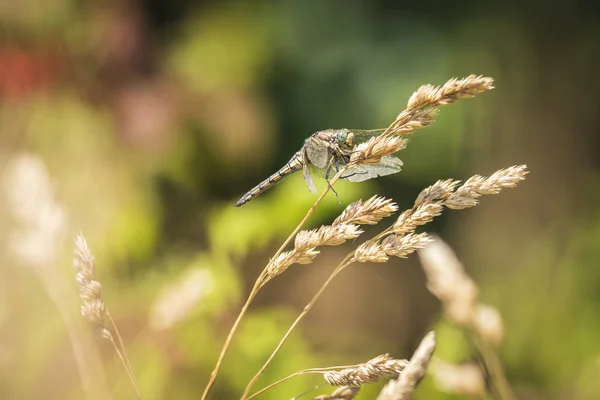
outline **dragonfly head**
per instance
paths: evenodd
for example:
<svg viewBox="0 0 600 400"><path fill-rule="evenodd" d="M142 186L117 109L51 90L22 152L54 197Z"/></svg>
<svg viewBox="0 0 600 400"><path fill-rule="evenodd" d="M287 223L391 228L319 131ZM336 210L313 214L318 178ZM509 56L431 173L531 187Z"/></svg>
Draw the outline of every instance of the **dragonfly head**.
<svg viewBox="0 0 600 400"><path fill-rule="evenodd" d="M340 129L337 134L337 140L339 145L345 147L350 148L353 146L354 142L354 135L350 130L343 128L345 129Z"/></svg>

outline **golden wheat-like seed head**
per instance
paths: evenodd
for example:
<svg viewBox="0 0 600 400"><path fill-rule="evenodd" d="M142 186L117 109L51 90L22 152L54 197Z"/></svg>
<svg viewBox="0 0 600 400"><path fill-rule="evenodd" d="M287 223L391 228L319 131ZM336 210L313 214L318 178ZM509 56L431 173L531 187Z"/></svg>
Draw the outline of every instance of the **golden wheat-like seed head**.
<svg viewBox="0 0 600 400"><path fill-rule="evenodd" d="M393 225L393 230L396 235L405 235L414 231L419 226L425 225L441 214L443 210L443 203L436 201L427 203L423 203L412 209L404 211Z"/></svg>
<svg viewBox="0 0 600 400"><path fill-rule="evenodd" d="M355 251L354 256L355 260L362 263L367 262L379 263L383 263L388 261L388 257L381 247L381 245L375 242L367 241L359 246Z"/></svg>
<svg viewBox="0 0 600 400"><path fill-rule="evenodd" d="M391 215L398 210L398 206L392 200L377 196L373 196L364 202L359 200L349 205L333 223L332 225L347 224L370 225L374 225L381 221L382 219Z"/></svg>
<svg viewBox="0 0 600 400"><path fill-rule="evenodd" d="M526 165L518 165L497 171L488 178L478 175L476 175L470 178L452 194L448 198L445 203L448 208L455 209L463 209L473 207L478 203L478 199L481 195L492 194L498 194L502 189L515 187L520 182L525 179L526 174L528 173Z"/></svg>
<svg viewBox="0 0 600 400"><path fill-rule="evenodd" d="M429 126L434 122L439 110L435 108L417 108L415 109L406 109L401 112L391 126L386 135L408 135L419 129Z"/></svg>
<svg viewBox="0 0 600 400"><path fill-rule="evenodd" d="M428 234L424 233L416 234L412 233L403 236L391 235L384 239L381 246L383 250L387 255L394 256L401 258L405 258L415 251L426 246L432 239Z"/></svg>
<svg viewBox="0 0 600 400"><path fill-rule="evenodd" d="M410 98L407 105L407 109L412 109L422 107L434 107L449 104L459 99L469 98L489 90L493 89L493 79L489 77L478 76L474 75L470 75L462 79L453 78L449 80L441 87L428 84L421 86Z"/></svg>
<svg viewBox="0 0 600 400"><path fill-rule="evenodd" d="M322 226L317 229L306 231L302 231L297 234L295 241L295 248L299 251L303 249L312 248L320 246L336 246L359 236L363 232L356 224L338 224L336 225L328 225Z"/></svg>
<svg viewBox="0 0 600 400"><path fill-rule="evenodd" d="M276 259L272 260L269 264L265 278L265 282L284 272L288 268L292 265L297 263L300 264L310 264L319 253L319 251L313 248L304 248L299 251L295 250L283 252L278 255Z"/></svg>
<svg viewBox="0 0 600 400"><path fill-rule="evenodd" d="M438 87L431 85L423 85L412 95L408 102L407 108L400 113L384 134L370 139L356 148L351 157L351 163L355 165L364 164L374 164L379 162L384 156L393 154L406 146L406 140L399 136L411 134L415 131L429 125L434 122L437 111L436 107L454 102L459 99L472 97L477 94L493 88L491 78L472 75L462 79L451 79L442 86Z"/></svg>
<svg viewBox="0 0 600 400"><path fill-rule="evenodd" d="M415 201L415 207L422 205L422 204L438 200L446 200L453 192L460 182L455 180L449 179L444 180L439 180L432 185L422 190L417 197Z"/></svg>
<svg viewBox="0 0 600 400"><path fill-rule="evenodd" d="M95 277L95 261L84 237L79 233L75 239L75 246L73 263L77 271L76 279L80 286L79 292L82 303L81 310L82 316L89 322L99 328L105 328L104 323L104 319L106 315L106 308L102 296L102 287Z"/></svg>
<svg viewBox="0 0 600 400"><path fill-rule="evenodd" d="M405 148L408 142L407 138L398 136L383 135L381 136L373 137L357 146L351 157L351 161L355 164L366 164L366 165L379 163L384 156L391 155Z"/></svg>
<svg viewBox="0 0 600 400"><path fill-rule="evenodd" d="M377 382L380 378L396 378L408 363L406 360L400 360L392 358L387 354L383 354L355 367L347 368L340 371L333 371L324 373L324 378L331 386L355 386L359 387L365 384Z"/></svg>
<svg viewBox="0 0 600 400"><path fill-rule="evenodd" d="M410 400L414 391L425 375L427 368L435 350L436 344L435 336L434 332L429 332L421 342L410 361L396 380L390 381L383 389L378 396L378 400Z"/></svg>

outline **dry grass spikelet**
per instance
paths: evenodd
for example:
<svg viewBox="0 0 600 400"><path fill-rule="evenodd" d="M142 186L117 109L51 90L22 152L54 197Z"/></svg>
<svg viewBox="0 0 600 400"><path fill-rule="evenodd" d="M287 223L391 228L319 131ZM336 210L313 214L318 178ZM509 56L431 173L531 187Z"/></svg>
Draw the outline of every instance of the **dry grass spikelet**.
<svg viewBox="0 0 600 400"><path fill-rule="evenodd" d="M436 201L429 203L425 203L415 208L404 211L399 217L393 226L394 232L398 235L404 235L414 231L419 226L425 225L441 214L443 210L443 203Z"/></svg>
<svg viewBox="0 0 600 400"><path fill-rule="evenodd" d="M155 330L163 330L171 328L183 320L191 316L198 306L206 297L210 295L214 288L214 275L209 269L201 267L194 267L182 271L182 274L174 281L163 286L150 308L148 322L148 326Z"/></svg>
<svg viewBox="0 0 600 400"><path fill-rule="evenodd" d="M432 185L422 190L417 197L415 201L415 207L417 207L430 202L438 200L445 200L453 193L455 189L460 183L459 181L450 179L444 180L439 180Z"/></svg>
<svg viewBox="0 0 600 400"><path fill-rule="evenodd" d="M353 387L343 386L338 388L330 395L321 395L314 398L313 400L351 400L355 398L359 393L360 389L359 387Z"/></svg>
<svg viewBox="0 0 600 400"><path fill-rule="evenodd" d="M388 256L379 243L371 241L368 241L358 246L354 253L354 259L358 262L364 263L365 262L383 263L388 261Z"/></svg>
<svg viewBox="0 0 600 400"><path fill-rule="evenodd" d="M498 310L490 305L478 304L475 313L473 324L474 330L487 342L498 346L502 342L504 335L504 329L502 317Z"/></svg>
<svg viewBox="0 0 600 400"><path fill-rule="evenodd" d="M447 363L436 358L431 367L431 373L438 388L442 391L449 393L476 398L483 398L486 393L486 387L484 377L479 366L472 363L458 365Z"/></svg>
<svg viewBox="0 0 600 400"><path fill-rule="evenodd" d="M427 278L427 286L431 293L440 299L444 305L447 315L452 321L461 326L470 325L475 317L478 295L478 288L468 275L466 274L462 265L450 247L439 238L435 238L433 242L419 251L419 256Z"/></svg>
<svg viewBox="0 0 600 400"><path fill-rule="evenodd" d="M320 252L313 248L308 248L300 251L293 250L280 253L275 259L270 262L266 271L262 284L263 284L282 273L293 264L310 264Z"/></svg>
<svg viewBox="0 0 600 400"><path fill-rule="evenodd" d="M298 233L295 239L295 247L296 251L301 251L305 249L314 248L320 246L336 246L342 244L348 240L358 237L363 231L359 229L357 225L353 224L343 223L344 224L328 225L322 226L317 229L301 231Z"/></svg>
<svg viewBox="0 0 600 400"><path fill-rule="evenodd" d="M461 186L446 200L445 205L449 208L458 210L475 206L478 202L478 198L482 195L489 194L498 194L504 188L513 188L520 182L525 179L525 175L528 173L526 165L518 165L497 171L488 178L478 175L471 177Z"/></svg>
<svg viewBox="0 0 600 400"><path fill-rule="evenodd" d="M394 136L385 136L380 138L376 137L370 138L368 141L357 146L353 154L354 160L362 160L358 163L367 165L379 163L382 157L393 154L405 148L408 142L408 139L404 137Z"/></svg>
<svg viewBox="0 0 600 400"><path fill-rule="evenodd" d="M129 378L136 392L138 398L141 398L129 359L122 339L115 323L106 306L102 297L102 287L95 277L95 261L83 235L78 234L75 239L75 245L73 263L77 271L76 279L80 287L79 293L82 301L81 312L83 317L93 326L98 330L102 338L111 342L124 367Z"/></svg>
<svg viewBox="0 0 600 400"><path fill-rule="evenodd" d="M424 85L414 92L408 102L406 109L401 112L389 128L381 135L370 140L356 148L351 157L351 164L371 164L379 162L383 156L393 154L405 147L404 140L395 140L394 137L411 134L415 131L433 123L436 115L438 106L449 104L459 99L468 98L493 88L493 78L471 75L462 79L452 78L442 86Z"/></svg>
<svg viewBox="0 0 600 400"><path fill-rule="evenodd" d="M364 202L359 200L349 205L333 223L333 225L342 224L374 225L381 221L382 219L391 215L398 210L398 206L392 200L377 196L373 196Z"/></svg>
<svg viewBox="0 0 600 400"><path fill-rule="evenodd" d="M435 336L434 332L429 332L421 342L410 361L396 380L390 381L383 389L378 396L378 400L408 400L412 398L413 393L420 382L426 374L427 368L435 350L436 344Z"/></svg>
<svg viewBox="0 0 600 400"><path fill-rule="evenodd" d="M294 264L310 264L319 253L316 248L322 246L336 246L353 239L354 239L364 232L357 225L373 225L397 211L398 207L393 201L378 196L374 196L363 202L359 200L349 205L334 221L331 225L325 225L316 229L299 231L295 238L293 250L281 253L271 261L261 281L261 286Z"/></svg>
<svg viewBox="0 0 600 400"><path fill-rule="evenodd" d="M452 194L459 182L451 179L439 180L432 185L422 190L417 197L412 208L403 212L399 217L393 226L393 231L398 235L405 235L413 231L419 226L425 225L441 214L443 210L444 201Z"/></svg>
<svg viewBox="0 0 600 400"><path fill-rule="evenodd" d="M382 378L396 378L402 371L409 362L406 360L400 360L392 358L387 354L382 354L362 364L349 368L344 369L340 371L332 371L324 373L324 378L331 386L346 386L359 387L369 383L373 383Z"/></svg>
<svg viewBox="0 0 600 400"><path fill-rule="evenodd" d="M79 293L82 301L81 312L83 317L100 331L103 337L106 336L110 337L111 335L106 326L107 310L102 295L102 287L95 277L95 261L84 237L79 233L75 239L75 245L73 262L77 271L76 278L79 285Z"/></svg>
<svg viewBox="0 0 600 400"><path fill-rule="evenodd" d="M429 126L434 122L438 112L437 108L422 108L416 109L405 109L399 114L386 135L408 135L419 129Z"/></svg>
<svg viewBox="0 0 600 400"><path fill-rule="evenodd" d="M390 235L383 240L381 246L383 250L387 255L394 256L401 258L405 258L415 251L424 247L433 240L431 238L427 233L414 234L416 233L411 233L403 236L395 235Z"/></svg>
<svg viewBox="0 0 600 400"><path fill-rule="evenodd" d="M410 98L407 105L407 109L413 109L427 106L432 107L449 104L459 99L469 98L494 88L493 83L493 79L489 77L479 76L473 74L461 79L453 78L449 80L441 87L429 84L423 85L416 91L413 94Z"/></svg>
<svg viewBox="0 0 600 400"><path fill-rule="evenodd" d="M468 275L466 274L462 265L451 248L440 239L436 239L433 243L418 252L427 278L429 290L442 301L447 318L455 324L474 333L474 340L490 378L489 380L496 391L498 398L507 399L514 399L515 397L503 371L501 364L492 346L499 344L503 336L502 320L499 313L493 308L478 303L478 288Z"/></svg>

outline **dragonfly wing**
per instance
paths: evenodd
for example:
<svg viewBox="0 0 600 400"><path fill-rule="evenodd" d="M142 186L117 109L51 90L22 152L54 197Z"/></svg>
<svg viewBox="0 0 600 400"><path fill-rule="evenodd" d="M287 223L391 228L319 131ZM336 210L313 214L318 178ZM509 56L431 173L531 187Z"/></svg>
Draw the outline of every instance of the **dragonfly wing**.
<svg viewBox="0 0 600 400"><path fill-rule="evenodd" d="M304 146L306 158L312 165L318 168L326 168L330 157L328 149L327 144L313 137L309 137L306 141Z"/></svg>
<svg viewBox="0 0 600 400"><path fill-rule="evenodd" d="M307 153L306 149L302 152L303 156L303 173L306 184L309 190L313 193L317 193L317 190L309 170L309 162Z"/></svg>
<svg viewBox="0 0 600 400"><path fill-rule="evenodd" d="M384 156L379 163L372 165L358 165L348 169L341 178L342 179L352 182L361 182L370 179L388 175L400 172L403 165L402 161L397 157L389 155L390 156Z"/></svg>
<svg viewBox="0 0 600 400"><path fill-rule="evenodd" d="M353 140L355 144L359 144L365 142L369 139L373 137L381 135L385 130L385 129L363 130L354 129L350 129L350 132L354 134L354 140Z"/></svg>

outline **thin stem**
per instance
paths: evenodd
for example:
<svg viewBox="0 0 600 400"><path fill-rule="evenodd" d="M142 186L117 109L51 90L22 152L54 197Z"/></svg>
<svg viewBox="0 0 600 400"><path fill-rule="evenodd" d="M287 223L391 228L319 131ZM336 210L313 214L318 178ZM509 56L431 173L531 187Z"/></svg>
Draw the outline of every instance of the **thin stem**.
<svg viewBox="0 0 600 400"><path fill-rule="evenodd" d="M250 390L259 377L282 347L296 326L310 310L333 279L347 266L351 264L354 260L351 253L345 257L343 261L336 268L306 306L289 328L280 341L268 359L251 380L247 386L240 400L246 400Z"/></svg>
<svg viewBox="0 0 600 400"><path fill-rule="evenodd" d="M263 270L255 282L254 286L229 333L227 338L224 344L216 364L210 376L209 381L200 400L206 400L211 389L215 382L223 360L226 353L243 317L246 313L251 303L265 283L264 279L271 264L282 252L300 230L329 191L332 186L347 169L347 167L338 172L331 180L330 183L315 202L295 229L288 237L277 251Z"/></svg>
<svg viewBox="0 0 600 400"><path fill-rule="evenodd" d="M292 324L275 349L269 358L248 384L242 397L242 400L246 399L247 400L263 392L269 388L280 382L272 384L249 397L246 397L254 384L258 378L270 363L277 353L281 348L293 330L305 315L307 314L330 283L344 268L354 262L353 256L354 252L350 252L335 269L311 300L305 307L302 312ZM366 242L375 242L380 240L385 236L392 233L392 228L390 227Z"/></svg>
<svg viewBox="0 0 600 400"><path fill-rule="evenodd" d="M57 308L65 325L73 351L81 381L82 386L86 399L100 399L104 398L108 399L112 398L107 388L106 381L99 354L91 343L87 343L87 337L81 334L75 324L69 311L70 306L63 294L68 292L63 279L57 278L57 274L44 273L40 273L40 277L46 289L46 292Z"/></svg>
<svg viewBox="0 0 600 400"><path fill-rule="evenodd" d="M129 378L132 383L138 399L142 399L141 398L137 385L136 385L132 370L131 370L127 366L127 364L125 360L127 357L124 348L121 350L117 344L114 340L114 339L111 334L108 339L113 345L118 356L119 356L120 360L124 366L127 374Z"/></svg>
<svg viewBox="0 0 600 400"><path fill-rule="evenodd" d="M235 334L242 319L246 313L251 303L255 297L258 292L258 280L252 290L240 312L229 333L224 344L215 366L210 376L209 381L204 391L201 399L204 400L206 399L211 388L214 384L224 357L229 347L234 334Z"/></svg>
<svg viewBox="0 0 600 400"><path fill-rule="evenodd" d="M292 378L300 375L309 374L323 374L330 371L335 371L348 368L355 368L360 364L355 364L353 365L337 366L317 368L311 368L298 371L267 386L247 397L247 400L249 400L261 394L271 388Z"/></svg>
<svg viewBox="0 0 600 400"><path fill-rule="evenodd" d="M128 375L136 392L138 399L141 399L141 397L136 380L134 375L132 366L129 359L121 336L119 332L115 322L112 317L110 313L106 309L106 314L109 320L118 339L119 344L117 345L114 340L115 339L110 339L125 368ZM120 346L121 350L118 350Z"/></svg>
<svg viewBox="0 0 600 400"><path fill-rule="evenodd" d="M333 186L341 176L348 169L348 165L346 167L339 171L331 180L325 189L313 205L308 211L305 216L298 225L295 229L288 237L274 255L271 259L272 260L275 260L287 246L299 231L314 212L314 211L324 198L327 193L331 190ZM261 275L265 274L269 267L272 261L270 261L263 271Z"/></svg>
<svg viewBox="0 0 600 400"><path fill-rule="evenodd" d="M494 350L490 346L490 344L481 338L478 334L474 332L474 340L480 351L483 361L487 368L494 386L496 388L498 397L502 400L515 400L516 398L504 373L502 366L498 357Z"/></svg>
<svg viewBox="0 0 600 400"><path fill-rule="evenodd" d="M258 391L247 397L247 400L249 400L261 394L271 388L292 378L300 375L312 373L320 373L315 371L301 370L303 371L298 371L269 385Z"/></svg>
<svg viewBox="0 0 600 400"><path fill-rule="evenodd" d="M333 186L339 179L349 168L351 164L348 164L335 174L319 197L308 211L305 216L276 252L259 276L256 281L252 291L229 333L216 364L212 372L202 397L201 400L206 400L207 396L215 381L224 357L227 351L233 336L238 327L239 323L247 310L250 304L258 292L266 283L264 279L271 264L282 252L304 225L313 213L316 208L321 202L329 191L333 189ZM385 130L384 134L388 133L392 128L393 124ZM248 386L246 395L251 385ZM251 384L253 384L255 379L252 380Z"/></svg>

